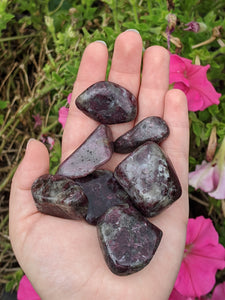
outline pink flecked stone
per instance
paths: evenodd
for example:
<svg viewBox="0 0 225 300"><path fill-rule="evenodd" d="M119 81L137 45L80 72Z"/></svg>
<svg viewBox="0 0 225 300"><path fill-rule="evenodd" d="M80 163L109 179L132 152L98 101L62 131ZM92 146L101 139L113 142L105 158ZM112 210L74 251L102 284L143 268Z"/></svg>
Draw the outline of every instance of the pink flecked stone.
<svg viewBox="0 0 225 300"><path fill-rule="evenodd" d="M107 125L101 124L95 130L85 141L81 146L77 149L64 161L62 163L57 171L57 174L73 178L77 178L86 176L108 161L111 157L113 152L113 145L111 129Z"/></svg>

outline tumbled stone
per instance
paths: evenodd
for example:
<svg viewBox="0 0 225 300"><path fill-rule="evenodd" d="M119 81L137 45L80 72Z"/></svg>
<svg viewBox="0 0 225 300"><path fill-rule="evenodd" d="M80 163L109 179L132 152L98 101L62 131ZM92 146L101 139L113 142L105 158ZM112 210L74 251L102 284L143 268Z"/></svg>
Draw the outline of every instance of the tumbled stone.
<svg viewBox="0 0 225 300"><path fill-rule="evenodd" d="M85 177L76 179L75 182L80 185L88 199L89 204L88 205L88 210L86 218L87 222L93 225L96 225L97 221L107 210L113 206L126 203L130 203L130 199L128 195L118 183L114 177L113 172L106 170L96 170L91 174Z"/></svg>
<svg viewBox="0 0 225 300"><path fill-rule="evenodd" d="M151 217L157 215L164 209L170 205L181 196L181 185L170 160L166 156L160 146L153 142L146 142L145 144L139 147L121 162L115 169L114 176L121 185L130 196L133 203L144 216Z"/></svg>
<svg viewBox="0 0 225 300"><path fill-rule="evenodd" d="M135 96L129 91L123 87L115 83L107 81L101 81L92 85L76 98L75 102L77 106L80 110L91 118L103 124L112 124L128 122L135 119L137 112L137 102Z"/></svg>
<svg viewBox="0 0 225 300"><path fill-rule="evenodd" d="M86 216L88 207L88 201L80 186L74 183L74 181L70 179L60 175L52 175L46 174L36 179L32 186L31 190L37 209L41 212L50 215L63 218L70 219L80 219Z"/></svg>
<svg viewBox="0 0 225 300"><path fill-rule="evenodd" d="M83 177L91 173L99 167L105 163L111 158L113 151L113 145L111 129L108 126L101 124L96 129L86 140L81 146L77 149L60 165L58 171L57 169L57 174L63 175L68 177L75 178Z"/></svg>
<svg viewBox="0 0 225 300"><path fill-rule="evenodd" d="M122 205L120 206L115 206L111 208L102 216L97 225L97 230L101 248L106 262L112 272L118 275L127 275L141 270L150 262L161 240L162 235L162 231L157 227L151 223L145 218L134 208L127 205Z"/></svg>
<svg viewBox="0 0 225 300"><path fill-rule="evenodd" d="M162 118L156 116L152 116L146 118L140 122L134 127L123 135L118 138L114 143L114 151L120 153L128 153L134 150L139 146L148 141L152 141L158 143L160 143L169 136L169 128L166 123Z"/></svg>

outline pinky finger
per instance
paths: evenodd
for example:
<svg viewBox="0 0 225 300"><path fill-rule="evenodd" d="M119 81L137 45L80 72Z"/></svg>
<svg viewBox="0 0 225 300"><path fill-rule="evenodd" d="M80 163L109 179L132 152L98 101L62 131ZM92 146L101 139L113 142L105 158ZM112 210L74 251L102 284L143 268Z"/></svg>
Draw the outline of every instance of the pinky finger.
<svg viewBox="0 0 225 300"><path fill-rule="evenodd" d="M167 92L165 99L164 115L164 119L167 123L170 129L170 134L168 138L162 143L162 147L172 162L181 183L183 192L186 193L188 190L188 178L189 138L189 124L188 113L187 100L185 94L180 90L173 89ZM185 203L184 207L187 209L188 203Z"/></svg>

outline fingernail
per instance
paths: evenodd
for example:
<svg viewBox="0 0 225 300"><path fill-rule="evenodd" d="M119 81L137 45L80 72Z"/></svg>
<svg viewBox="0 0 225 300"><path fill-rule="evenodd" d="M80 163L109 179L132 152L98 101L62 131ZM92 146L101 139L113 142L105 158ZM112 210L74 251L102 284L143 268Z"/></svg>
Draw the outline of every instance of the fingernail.
<svg viewBox="0 0 225 300"><path fill-rule="evenodd" d="M134 29L128 29L125 31L132 31L137 33L140 34L138 30Z"/></svg>
<svg viewBox="0 0 225 300"><path fill-rule="evenodd" d="M94 42L98 42L101 43L107 47L107 43L106 45L105 41L101 40L97 40Z"/></svg>
<svg viewBox="0 0 225 300"><path fill-rule="evenodd" d="M36 140L34 138L30 138L27 143L26 148L27 149L28 149L30 142Z"/></svg>

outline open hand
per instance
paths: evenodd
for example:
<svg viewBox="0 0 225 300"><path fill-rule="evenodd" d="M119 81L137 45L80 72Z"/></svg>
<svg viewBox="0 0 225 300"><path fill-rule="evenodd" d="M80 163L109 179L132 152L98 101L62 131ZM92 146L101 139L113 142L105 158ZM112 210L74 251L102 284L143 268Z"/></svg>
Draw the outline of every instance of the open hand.
<svg viewBox="0 0 225 300"><path fill-rule="evenodd" d="M122 124L111 125L114 140L144 118L153 115L162 117L170 127L170 135L161 145L171 160L174 166L181 183L183 192L181 198L174 203L159 215L151 219L151 222L158 226L163 232L162 240L152 260L143 270L128 276L118 276L112 273L107 266L102 255L97 236L96 227L88 224L84 221L68 220L45 215L37 211L30 191L33 181L38 177L49 172L49 160L48 151L42 143L32 139L28 144L24 158L14 176L11 188L10 203L10 220L9 224L11 243L18 261L35 289L42 299L109 300L133 300L168 299L176 278L183 257L188 216L188 166L189 132L187 102L184 94L178 90L168 90L169 82L169 52L160 46L153 46L145 50L143 57L142 77L141 73L142 53L142 41L140 35L134 31L127 31L117 36L108 80L120 84L132 92L138 98L138 115L135 121ZM108 60L107 46L97 41L88 45L84 52L74 87L69 113L63 136L62 147L62 161L72 153L90 134L99 124L95 121L89 118L76 108L74 101L77 96L89 86L98 81L105 80ZM125 155L114 153L112 159L103 167L113 170Z"/></svg>

